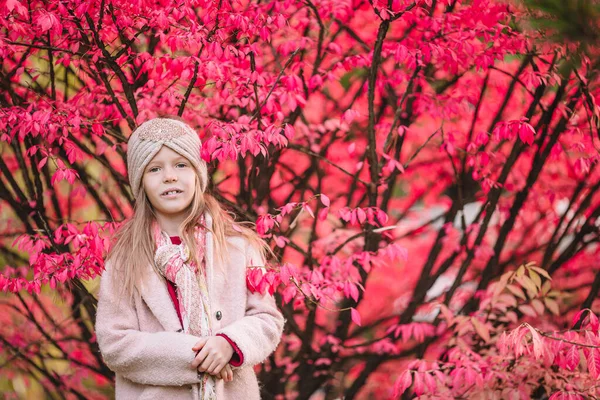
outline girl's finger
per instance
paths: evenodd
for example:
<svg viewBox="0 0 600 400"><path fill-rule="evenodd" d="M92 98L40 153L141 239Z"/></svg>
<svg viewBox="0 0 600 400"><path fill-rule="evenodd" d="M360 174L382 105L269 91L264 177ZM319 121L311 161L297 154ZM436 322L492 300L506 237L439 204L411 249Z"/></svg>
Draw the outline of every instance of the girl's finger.
<svg viewBox="0 0 600 400"><path fill-rule="evenodd" d="M208 353L205 349L207 348L203 348L196 356L193 362L192 363L192 367L200 369L199 368L205 360L207 357ZM200 371L203 372L205 371Z"/></svg>
<svg viewBox="0 0 600 400"><path fill-rule="evenodd" d="M213 360L209 367L208 366L207 372L211 374L212 375L216 375L220 373L222 369L222 365L216 360Z"/></svg>
<svg viewBox="0 0 600 400"><path fill-rule="evenodd" d="M208 368L209 368L213 361L211 357L209 356L207 356L202 362L198 368L199 371L204 372L208 372Z"/></svg>
<svg viewBox="0 0 600 400"><path fill-rule="evenodd" d="M230 365L228 364L226 364L222 369L221 373L224 375L224 380L227 382L231 381L233 377L233 373Z"/></svg>
<svg viewBox="0 0 600 400"><path fill-rule="evenodd" d="M205 345L209 338L207 337L203 337L196 343L192 349L192 350L196 352L202 349Z"/></svg>
<svg viewBox="0 0 600 400"><path fill-rule="evenodd" d="M227 370L226 368L223 368L220 373L219 375L223 380L227 381L228 377Z"/></svg>

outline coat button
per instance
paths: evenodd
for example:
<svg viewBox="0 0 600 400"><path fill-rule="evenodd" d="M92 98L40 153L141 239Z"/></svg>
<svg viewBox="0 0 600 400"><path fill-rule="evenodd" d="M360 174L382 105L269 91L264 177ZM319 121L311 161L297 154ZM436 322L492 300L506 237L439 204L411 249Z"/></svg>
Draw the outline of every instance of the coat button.
<svg viewBox="0 0 600 400"><path fill-rule="evenodd" d="M221 320L222 316L222 315L221 311L217 311L216 314L216 318L217 320Z"/></svg>

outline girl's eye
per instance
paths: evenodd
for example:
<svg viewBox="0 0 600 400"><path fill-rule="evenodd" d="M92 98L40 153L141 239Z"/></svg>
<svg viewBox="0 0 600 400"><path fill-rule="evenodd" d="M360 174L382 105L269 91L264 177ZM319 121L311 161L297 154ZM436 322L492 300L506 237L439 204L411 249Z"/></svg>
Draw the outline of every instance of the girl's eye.
<svg viewBox="0 0 600 400"><path fill-rule="evenodd" d="M148 170L150 172L154 172L158 171L159 168L157 167L153 167Z"/></svg>
<svg viewBox="0 0 600 400"><path fill-rule="evenodd" d="M179 163L178 162L177 167L185 167L188 165L184 163Z"/></svg>

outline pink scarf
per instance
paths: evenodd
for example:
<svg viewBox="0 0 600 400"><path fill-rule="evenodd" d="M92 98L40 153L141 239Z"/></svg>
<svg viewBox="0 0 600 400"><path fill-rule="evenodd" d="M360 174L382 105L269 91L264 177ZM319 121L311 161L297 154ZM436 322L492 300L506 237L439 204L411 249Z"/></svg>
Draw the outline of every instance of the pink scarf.
<svg viewBox="0 0 600 400"><path fill-rule="evenodd" d="M155 263L160 273L167 279L176 284L184 332L199 337L211 336L210 309L204 264L206 231L201 227L197 227L194 235L198 252L198 257L200 268L191 260L189 248L183 242L178 245L172 243L169 235L161 230L156 221L153 226L154 239L156 244ZM216 400L215 379L211 375L204 373L200 383L200 399L205 400Z"/></svg>

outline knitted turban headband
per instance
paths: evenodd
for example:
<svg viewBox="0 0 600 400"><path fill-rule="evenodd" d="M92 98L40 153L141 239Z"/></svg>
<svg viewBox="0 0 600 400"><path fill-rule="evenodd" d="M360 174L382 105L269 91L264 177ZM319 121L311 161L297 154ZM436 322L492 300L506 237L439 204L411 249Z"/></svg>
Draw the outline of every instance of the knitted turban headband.
<svg viewBox="0 0 600 400"><path fill-rule="evenodd" d="M133 195L137 197L141 184L144 171L148 164L164 145L188 159L196 169L200 179L201 191L205 192L207 185L207 166L200 156L201 142L196 132L184 122L167 118L155 118L141 124L132 134L128 142L127 157L128 173Z"/></svg>

